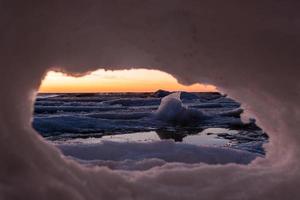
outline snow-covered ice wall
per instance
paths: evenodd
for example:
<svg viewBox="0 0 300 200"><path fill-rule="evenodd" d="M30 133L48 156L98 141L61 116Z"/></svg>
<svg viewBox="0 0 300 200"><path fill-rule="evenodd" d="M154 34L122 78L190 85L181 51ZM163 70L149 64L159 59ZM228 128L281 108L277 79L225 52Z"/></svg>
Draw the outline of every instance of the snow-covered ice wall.
<svg viewBox="0 0 300 200"><path fill-rule="evenodd" d="M295 0L277 1L264 0L244 1L220 1L166 0L162 1L148 0L78 0L74 1L60 0L30 1L0 0L0 55L1 60L0 75L1 96L0 101L0 199L191 199L299 199L298 187L300 183L300 141L299 132L300 116L299 105L300 27L300 2ZM33 104L36 92L46 72L53 67L75 75L81 75L100 68L113 69L140 67L162 70L175 76L180 82L188 84L197 82L214 84L244 105L251 115L258 119L258 123L270 136L266 159L259 158L249 165L168 164L145 172L118 172L103 168L87 169L74 162L63 158L56 148L46 143L31 127Z"/></svg>

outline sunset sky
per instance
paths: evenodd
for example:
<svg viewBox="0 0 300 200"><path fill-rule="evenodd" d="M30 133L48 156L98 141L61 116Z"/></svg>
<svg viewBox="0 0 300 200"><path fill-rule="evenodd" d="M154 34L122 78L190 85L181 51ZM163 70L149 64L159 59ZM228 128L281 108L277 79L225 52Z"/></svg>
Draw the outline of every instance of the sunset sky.
<svg viewBox="0 0 300 200"><path fill-rule="evenodd" d="M152 92L160 89L172 91L180 90L197 92L204 91L216 91L215 86L209 85L196 84L189 86L180 85L174 77L167 73L156 70L136 69L126 70L106 71L101 69L96 71L95 71L88 75L81 77L71 77L59 72L50 71L47 75L43 81L41 86L39 92L44 93L70 93L93 92Z"/></svg>

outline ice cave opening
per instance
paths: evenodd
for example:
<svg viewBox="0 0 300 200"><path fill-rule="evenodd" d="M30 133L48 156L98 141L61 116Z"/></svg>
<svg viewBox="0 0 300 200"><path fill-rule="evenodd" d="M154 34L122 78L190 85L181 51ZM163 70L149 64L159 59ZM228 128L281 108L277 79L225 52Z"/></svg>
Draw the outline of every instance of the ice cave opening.
<svg viewBox="0 0 300 200"><path fill-rule="evenodd" d="M112 71L98 70L82 77L74 77L58 72L50 71L43 81L35 100L32 127L50 143L57 147L66 157L73 159L86 166L105 166L111 169L120 170L146 170L169 163L178 163L193 164L197 163L218 164L236 163L241 164L248 164L258 157L265 158L264 144L268 142L269 137L257 124L254 118L245 119L241 117L244 111L242 103L238 102L219 91L215 86L199 84L188 86L180 85L176 79L169 74L157 70L134 69L125 71L120 70Z"/></svg>

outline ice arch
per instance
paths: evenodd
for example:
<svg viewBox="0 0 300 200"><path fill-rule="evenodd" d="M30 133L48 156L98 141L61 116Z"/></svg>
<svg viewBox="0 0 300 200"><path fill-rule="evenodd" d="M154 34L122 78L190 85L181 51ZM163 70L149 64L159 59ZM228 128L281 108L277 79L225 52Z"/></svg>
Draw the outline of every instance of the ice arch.
<svg viewBox="0 0 300 200"><path fill-rule="evenodd" d="M1 164L0 169L0 196L5 199L39 199L43 197L50 199L154 199L198 199L202 197L206 199L283 199L298 199L297 186L300 182L299 163L300 142L299 133L300 114L299 109L299 68L300 32L297 24L300 19L299 12L299 2L291 0L279 3L266 0L246 2L224 1L187 1L183 0L165 1L78 1L74 2L60 1L27 2L5 0L0 2L1 46L1 71L0 128L1 132L0 149ZM204 82L216 85L238 100L245 103L256 117L260 126L270 134L271 138L266 161L258 160L248 166L229 165L221 166L194 165L187 167L183 165L169 165L143 173L118 173L103 169L86 170L70 161L64 160L57 151L37 138L30 125L33 100L33 94L38 87L42 78L50 66L61 66L63 70L75 74L91 71L101 66L111 69L115 66L146 66L168 72L184 83Z"/></svg>

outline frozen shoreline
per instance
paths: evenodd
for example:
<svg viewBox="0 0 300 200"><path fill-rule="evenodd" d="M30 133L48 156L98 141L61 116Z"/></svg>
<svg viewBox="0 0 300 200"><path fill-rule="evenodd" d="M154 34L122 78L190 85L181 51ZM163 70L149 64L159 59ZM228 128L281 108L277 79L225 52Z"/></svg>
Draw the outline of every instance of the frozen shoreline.
<svg viewBox="0 0 300 200"><path fill-rule="evenodd" d="M150 166L153 166L152 159L161 160L157 163L168 162L179 162L194 163L201 162L218 164L233 163L247 164L256 157L265 155L263 144L267 142L268 137L260 128L255 125L255 121L248 123L242 122L240 116L243 111L239 103L223 95L216 93L168 93L164 91L159 91L155 93L81 94L60 94L52 95L46 94L38 96L35 106L35 115L33 123L34 128L42 135L55 144L67 155L86 163L105 163L113 168L121 169L121 166L130 170L136 169L142 169L140 164L144 160L152 160ZM116 161L110 153L117 150L124 153ZM94 155L88 159L80 156L86 154ZM99 151L107 152L108 159L102 152L99 156ZM168 146L171 150L158 145ZM221 132L215 131L220 128Z"/></svg>

